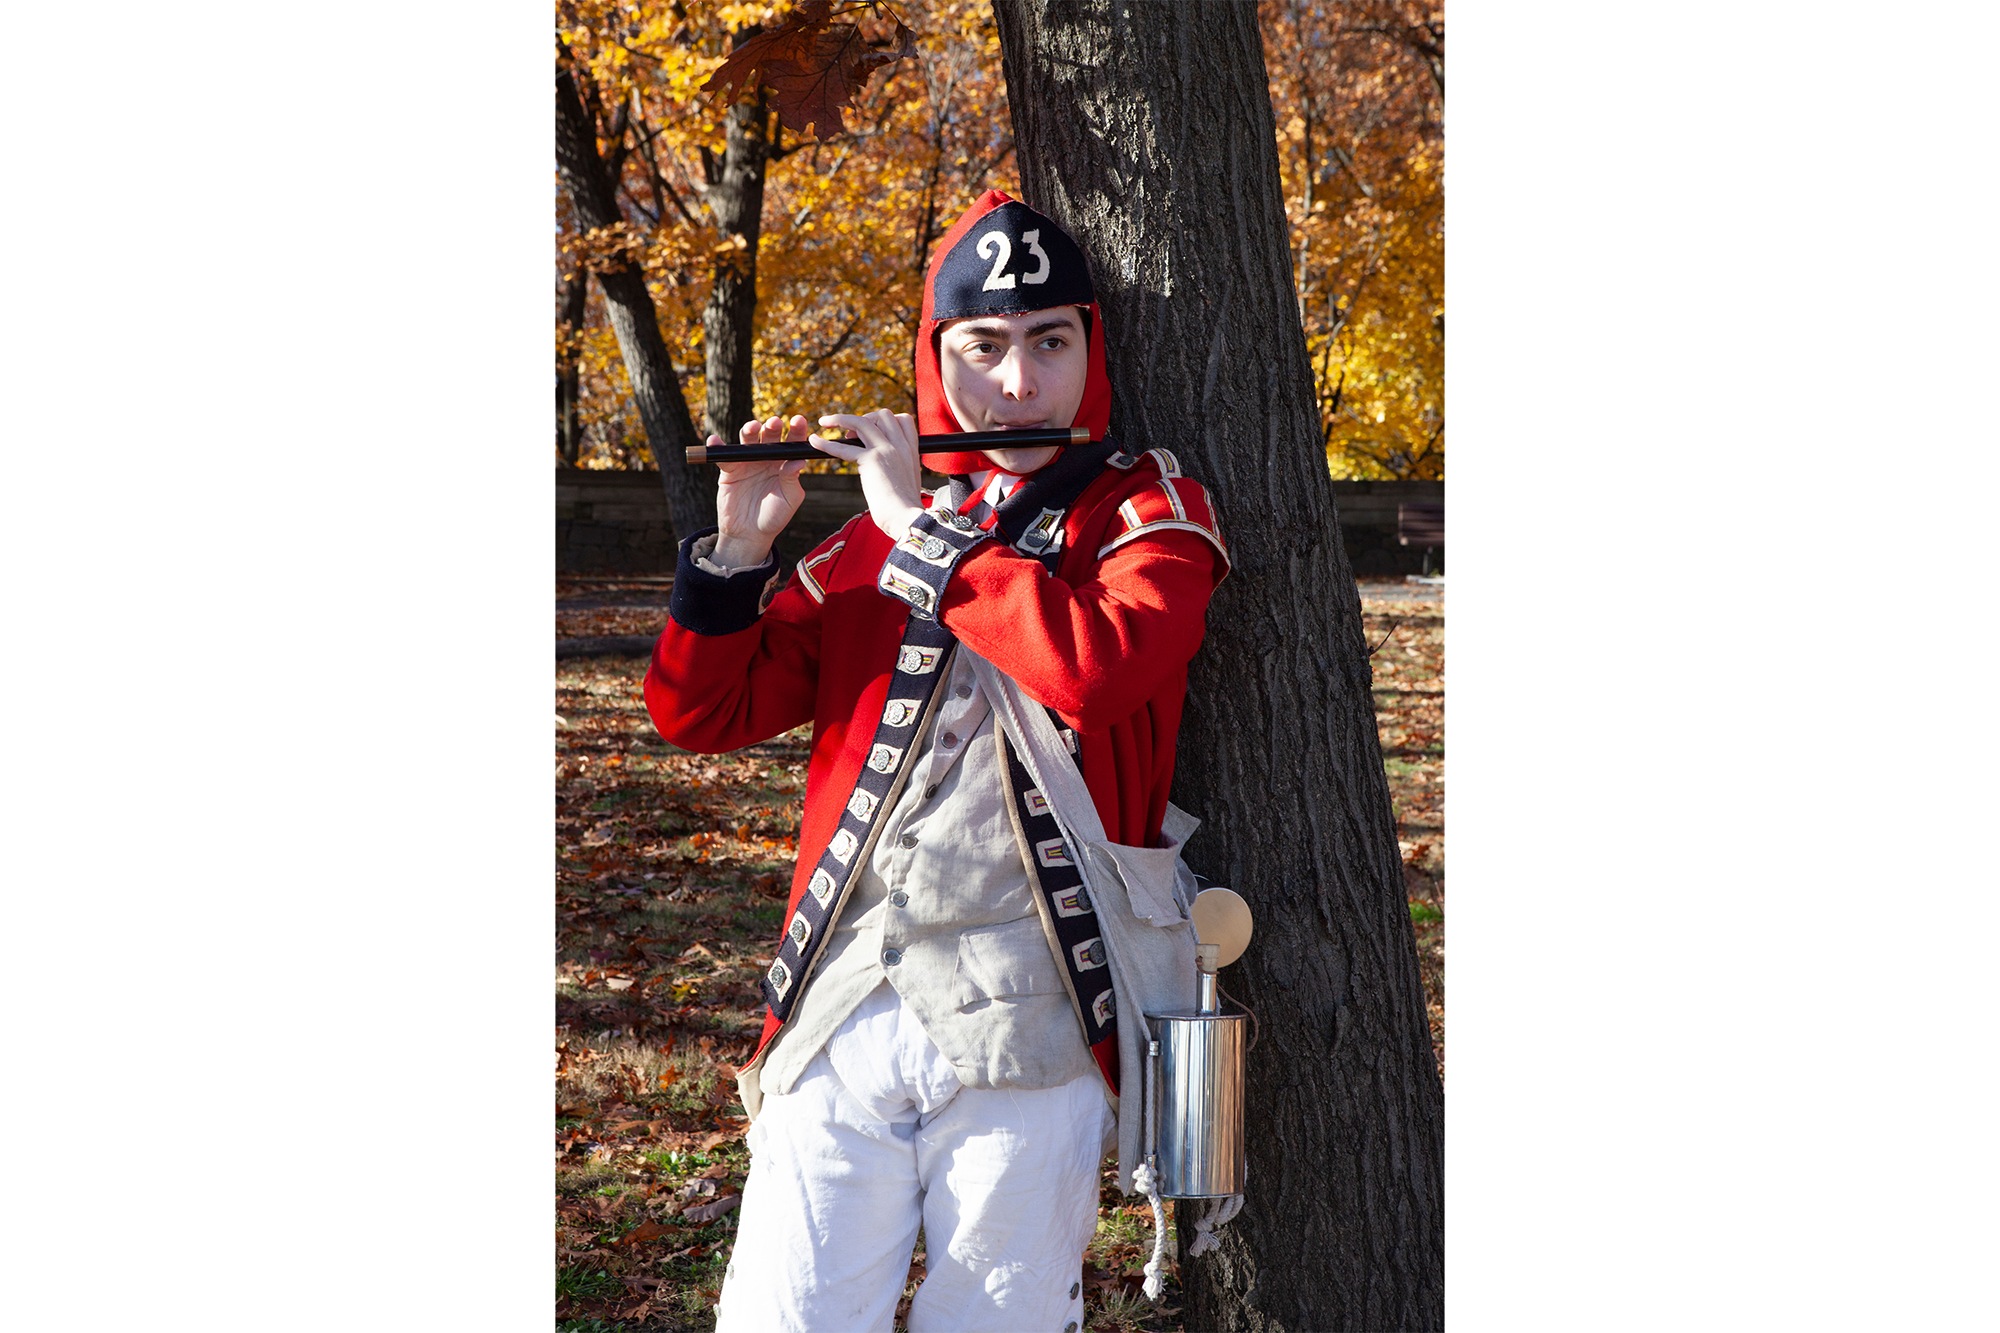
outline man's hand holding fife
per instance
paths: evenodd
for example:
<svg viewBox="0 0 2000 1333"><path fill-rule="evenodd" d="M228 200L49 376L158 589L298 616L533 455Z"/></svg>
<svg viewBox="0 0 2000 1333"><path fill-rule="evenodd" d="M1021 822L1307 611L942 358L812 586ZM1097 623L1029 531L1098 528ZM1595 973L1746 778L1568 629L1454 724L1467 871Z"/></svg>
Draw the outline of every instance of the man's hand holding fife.
<svg viewBox="0 0 2000 1333"><path fill-rule="evenodd" d="M718 538L710 559L724 569L745 569L763 564L774 542L795 515L805 496L799 476L807 460L723 463L717 497ZM788 426L781 417L745 423L740 432L740 443L747 445L805 441L811 432L804 416L794 416ZM712 449L724 443L719 436L710 435L707 442Z"/></svg>
<svg viewBox="0 0 2000 1333"><path fill-rule="evenodd" d="M831 456L856 464L872 519L894 542L908 535L910 524L924 512L918 430L913 417L879 408L863 416L829 413L818 420L822 427L841 426L853 433L848 439L835 441L816 435L810 438L813 445Z"/></svg>

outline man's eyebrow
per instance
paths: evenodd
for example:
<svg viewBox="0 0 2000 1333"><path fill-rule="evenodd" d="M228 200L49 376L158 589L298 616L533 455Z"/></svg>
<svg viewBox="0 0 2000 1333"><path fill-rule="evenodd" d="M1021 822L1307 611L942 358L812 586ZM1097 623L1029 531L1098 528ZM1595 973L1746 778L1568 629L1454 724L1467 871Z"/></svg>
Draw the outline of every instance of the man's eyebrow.
<svg viewBox="0 0 2000 1333"><path fill-rule="evenodd" d="M1078 331L1081 325L1074 316L1056 318L1037 323L1027 330L1027 336L1032 339L1056 330ZM955 327L953 331L962 334L987 338L1005 340L1009 332L1004 326L979 324L968 324Z"/></svg>

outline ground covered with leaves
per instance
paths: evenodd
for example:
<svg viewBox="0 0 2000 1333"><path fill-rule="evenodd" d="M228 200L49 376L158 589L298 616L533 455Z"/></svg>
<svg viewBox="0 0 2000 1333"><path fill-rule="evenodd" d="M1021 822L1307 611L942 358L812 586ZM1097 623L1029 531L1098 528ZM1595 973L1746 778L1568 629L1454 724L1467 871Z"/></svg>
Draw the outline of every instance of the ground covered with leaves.
<svg viewBox="0 0 2000 1333"><path fill-rule="evenodd" d="M1442 1071L1444 1059L1444 610L1442 587L1364 582L1360 584L1365 633L1374 652L1371 659L1380 743L1394 806L1410 911L1415 931L1434 1048Z"/></svg>
<svg viewBox="0 0 2000 1333"><path fill-rule="evenodd" d="M808 755L806 729L723 756L692 755L662 742L647 720L639 692L646 660L626 655L560 660L557 672L556 1277L558 1333L710 1331L749 1160L731 1066L748 1057L760 1026L757 978L770 961L789 885ZM1377 703L1435 1040L1443 1060L1442 600L1414 601L1363 585L1363 607L1375 656ZM1180 1330L1177 1269L1157 1307L1139 1294L1151 1227L1147 1204L1119 1194L1107 1165L1097 1234L1086 1254L1087 1328L1098 1333L1167 1333ZM665 579L563 579L558 587L558 636L572 638L657 634L665 611ZM924 1273L920 1241L904 1302Z"/></svg>

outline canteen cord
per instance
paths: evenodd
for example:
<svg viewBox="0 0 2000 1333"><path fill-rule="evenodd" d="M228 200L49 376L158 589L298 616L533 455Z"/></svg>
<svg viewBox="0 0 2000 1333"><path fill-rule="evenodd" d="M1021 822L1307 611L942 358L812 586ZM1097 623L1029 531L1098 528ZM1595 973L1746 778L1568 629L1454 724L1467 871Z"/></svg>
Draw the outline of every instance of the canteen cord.
<svg viewBox="0 0 2000 1333"><path fill-rule="evenodd" d="M1245 1056L1256 1047L1259 1034L1258 1020L1253 1010L1246 1004L1229 992L1222 986L1218 969L1216 980L1218 993L1242 1010L1250 1020L1252 1027L1251 1039L1245 1049Z"/></svg>
<svg viewBox="0 0 2000 1333"><path fill-rule="evenodd" d="M1188 1257L1192 1258L1212 1249L1219 1248L1219 1242L1213 1233L1214 1229L1226 1224L1240 1212L1244 1202L1243 1194L1234 1194L1220 1199L1210 1200L1208 1208L1195 1224L1197 1234L1188 1251ZM1248 1173L1247 1162L1242 1173L1247 1182Z"/></svg>
<svg viewBox="0 0 2000 1333"><path fill-rule="evenodd" d="M1149 1039L1147 1059L1144 1066L1145 1156L1133 1173L1134 1187L1148 1198L1152 1210L1155 1239L1151 1257L1144 1267L1143 1293L1148 1300L1158 1302L1163 1289L1166 1236L1166 1220L1164 1207L1152 1167L1157 1143L1157 1090L1155 1086L1155 1070L1158 1059L1158 1041Z"/></svg>

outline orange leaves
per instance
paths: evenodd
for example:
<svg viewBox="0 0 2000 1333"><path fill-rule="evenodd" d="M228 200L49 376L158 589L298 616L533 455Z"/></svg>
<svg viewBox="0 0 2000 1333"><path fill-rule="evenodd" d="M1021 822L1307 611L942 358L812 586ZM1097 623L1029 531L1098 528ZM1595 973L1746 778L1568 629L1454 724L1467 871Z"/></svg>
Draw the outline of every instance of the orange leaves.
<svg viewBox="0 0 2000 1333"><path fill-rule="evenodd" d="M739 45L701 88L731 101L760 86L772 94L772 101L784 126L801 135L810 129L822 142L846 131L841 112L865 86L876 69L915 54L913 31L885 4L872 0L834 10L831 0L804 0L778 25ZM894 26L887 35L868 36L854 23L834 22L835 15L864 11Z"/></svg>
<svg viewBox="0 0 2000 1333"><path fill-rule="evenodd" d="M669 1228L649 1219L613 1242L614 1247L620 1248L644 1243L667 1235L678 1234L678 1228Z"/></svg>

